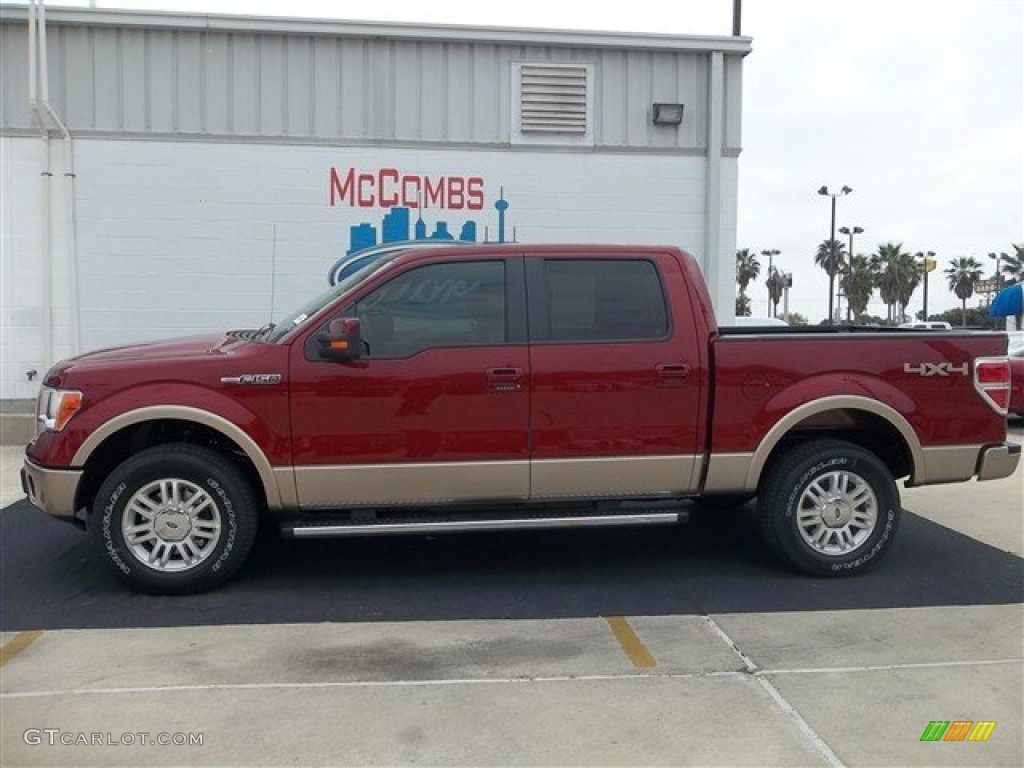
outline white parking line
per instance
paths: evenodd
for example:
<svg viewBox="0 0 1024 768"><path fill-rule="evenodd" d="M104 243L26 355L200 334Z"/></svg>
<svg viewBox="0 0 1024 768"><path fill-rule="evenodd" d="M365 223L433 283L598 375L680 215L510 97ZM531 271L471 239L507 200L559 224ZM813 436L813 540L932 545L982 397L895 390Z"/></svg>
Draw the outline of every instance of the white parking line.
<svg viewBox="0 0 1024 768"><path fill-rule="evenodd" d="M0 699L22 699L47 697L163 693L202 691L373 688L383 688L512 684L516 685L575 682L637 681L671 679L678 680L712 678L762 679L767 677L790 674L848 673L933 668L982 666L1024 663L1024 659L936 662L806 669L754 669L743 671L727 670L686 673L669 672L603 675L578 675L490 678L464 678L409 680L307 682L231 683L111 688L82 688L0 693Z"/></svg>

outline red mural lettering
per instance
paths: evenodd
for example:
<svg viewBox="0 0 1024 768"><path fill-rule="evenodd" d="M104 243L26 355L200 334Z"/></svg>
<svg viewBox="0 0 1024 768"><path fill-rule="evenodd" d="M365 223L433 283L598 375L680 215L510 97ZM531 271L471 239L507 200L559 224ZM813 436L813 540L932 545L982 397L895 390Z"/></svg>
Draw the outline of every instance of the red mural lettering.
<svg viewBox="0 0 1024 768"><path fill-rule="evenodd" d="M339 197L351 207L353 193L354 169L350 168L345 178L344 185L340 179L337 170L332 166L330 169L330 205L335 206Z"/></svg>
<svg viewBox="0 0 1024 768"><path fill-rule="evenodd" d="M378 192L381 207L389 208L399 204L399 196L397 190L393 188L389 189L388 179L396 183L399 181L399 173L396 169L390 168L384 168L379 171Z"/></svg>
<svg viewBox="0 0 1024 768"><path fill-rule="evenodd" d="M468 181L468 200L467 207L471 210L481 210L484 206L483 178L478 177L471 177Z"/></svg>
<svg viewBox="0 0 1024 768"><path fill-rule="evenodd" d="M350 206L391 208L399 205L413 209L424 207L479 210L483 209L485 200L484 181L483 177L442 176L434 178L413 174L401 174L398 169L391 167L380 168L376 173L357 173L357 169L351 166L343 176L334 165L329 167L329 205L346 204Z"/></svg>
<svg viewBox="0 0 1024 768"><path fill-rule="evenodd" d="M361 207L373 207L375 204L374 189L375 176L371 174L360 174L358 177L358 205ZM367 187L368 184L369 191L364 196L364 191Z"/></svg>
<svg viewBox="0 0 1024 768"><path fill-rule="evenodd" d="M445 199L444 195L445 177L438 178L436 188L431 183L431 179L428 177L424 179L425 192L424 207L429 207L433 204L443 208L445 207Z"/></svg>
<svg viewBox="0 0 1024 768"><path fill-rule="evenodd" d="M464 185L465 186L464 180L460 177L449 177L447 188L447 207L454 210L459 210L465 207Z"/></svg>
<svg viewBox="0 0 1024 768"><path fill-rule="evenodd" d="M402 176L402 204L406 207L414 209L419 208L419 197L421 189L421 181L419 176L413 175Z"/></svg>

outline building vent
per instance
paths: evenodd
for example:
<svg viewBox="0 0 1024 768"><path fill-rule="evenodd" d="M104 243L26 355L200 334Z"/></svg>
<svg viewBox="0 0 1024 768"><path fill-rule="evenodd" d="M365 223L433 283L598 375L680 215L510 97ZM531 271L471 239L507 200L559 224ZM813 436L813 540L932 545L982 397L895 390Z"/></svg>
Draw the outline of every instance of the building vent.
<svg viewBox="0 0 1024 768"><path fill-rule="evenodd" d="M587 68L582 66L524 65L520 68L520 93L521 131L529 133L537 132L582 135L587 132Z"/></svg>
<svg viewBox="0 0 1024 768"><path fill-rule="evenodd" d="M512 144L593 145L593 66L589 64L560 64L547 62L513 63L513 121Z"/></svg>

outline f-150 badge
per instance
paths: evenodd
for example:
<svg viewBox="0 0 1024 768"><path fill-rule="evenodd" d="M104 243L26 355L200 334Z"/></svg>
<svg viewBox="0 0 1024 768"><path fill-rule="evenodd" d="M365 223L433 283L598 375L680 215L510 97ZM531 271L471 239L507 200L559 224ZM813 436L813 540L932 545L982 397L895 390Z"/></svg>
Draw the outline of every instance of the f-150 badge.
<svg viewBox="0 0 1024 768"><path fill-rule="evenodd" d="M954 374L969 375L968 364L965 363L957 365L948 362L936 363L925 363L918 364L904 363L904 372L910 374L916 374L923 377L940 376L949 376Z"/></svg>
<svg viewBox="0 0 1024 768"><path fill-rule="evenodd" d="M282 378L281 374L274 374L265 373L261 374L242 374L238 376L230 377L223 377L219 380L224 384L243 384L266 385L272 385L280 383Z"/></svg>

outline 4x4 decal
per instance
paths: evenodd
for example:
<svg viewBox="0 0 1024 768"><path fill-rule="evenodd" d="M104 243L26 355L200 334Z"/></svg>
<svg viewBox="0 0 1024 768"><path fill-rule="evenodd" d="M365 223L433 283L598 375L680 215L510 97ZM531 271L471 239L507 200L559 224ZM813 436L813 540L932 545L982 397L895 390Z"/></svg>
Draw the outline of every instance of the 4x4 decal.
<svg viewBox="0 0 1024 768"><path fill-rule="evenodd" d="M923 377L938 376L949 376L955 374L959 374L965 376L969 375L969 367L967 363L956 365L948 362L936 363L931 363L926 362L918 364L904 363L904 372L910 374L916 374Z"/></svg>

